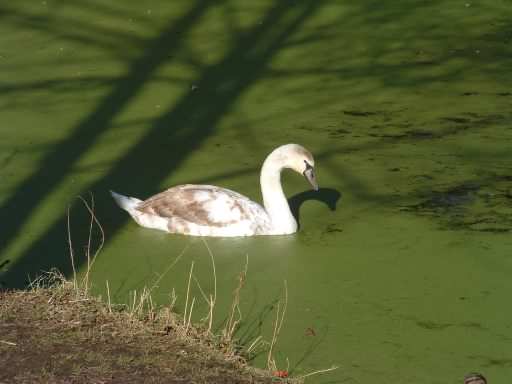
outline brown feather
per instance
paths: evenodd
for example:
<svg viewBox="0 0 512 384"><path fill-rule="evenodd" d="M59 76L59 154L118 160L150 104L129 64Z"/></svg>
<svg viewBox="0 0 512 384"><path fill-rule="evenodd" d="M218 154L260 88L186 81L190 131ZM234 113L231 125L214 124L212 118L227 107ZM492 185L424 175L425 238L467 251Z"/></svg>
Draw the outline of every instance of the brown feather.
<svg viewBox="0 0 512 384"><path fill-rule="evenodd" d="M213 221L203 204L209 200L214 200L217 194L227 192L227 190L216 187L209 187L189 185L182 186L174 187L153 196L140 204L137 208L141 212L167 218L179 218L186 222L193 223L203 226L213 226L220 227L236 223L238 220L230 220L221 222ZM250 216L250 212L245 209L237 200L242 195L232 192L233 202L233 209L239 210L241 217L246 218ZM210 195L202 201L197 201L197 193Z"/></svg>

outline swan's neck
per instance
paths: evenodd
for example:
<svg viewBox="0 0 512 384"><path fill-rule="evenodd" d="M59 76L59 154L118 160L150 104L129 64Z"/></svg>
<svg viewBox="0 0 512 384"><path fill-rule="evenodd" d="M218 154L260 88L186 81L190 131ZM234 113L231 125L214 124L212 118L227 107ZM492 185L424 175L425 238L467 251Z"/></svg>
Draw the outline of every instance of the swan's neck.
<svg viewBox="0 0 512 384"><path fill-rule="evenodd" d="M283 168L282 163L271 154L265 161L261 170L260 181L264 206L267 213L271 221L273 230L277 234L288 234L296 232L297 228L297 222L292 214L287 200L281 185L281 172Z"/></svg>

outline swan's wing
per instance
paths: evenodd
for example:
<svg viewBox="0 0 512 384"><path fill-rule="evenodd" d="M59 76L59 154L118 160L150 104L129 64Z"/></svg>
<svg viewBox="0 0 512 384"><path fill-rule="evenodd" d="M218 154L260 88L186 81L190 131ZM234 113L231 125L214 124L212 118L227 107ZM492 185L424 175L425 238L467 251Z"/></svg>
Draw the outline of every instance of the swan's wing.
<svg viewBox="0 0 512 384"><path fill-rule="evenodd" d="M137 210L145 213L159 216L165 218L179 218L187 222L209 227L223 227L236 224L245 221L252 221L256 215L261 218L267 215L261 206L242 195L231 190L207 185L182 185L171 188L148 199L137 206Z"/></svg>

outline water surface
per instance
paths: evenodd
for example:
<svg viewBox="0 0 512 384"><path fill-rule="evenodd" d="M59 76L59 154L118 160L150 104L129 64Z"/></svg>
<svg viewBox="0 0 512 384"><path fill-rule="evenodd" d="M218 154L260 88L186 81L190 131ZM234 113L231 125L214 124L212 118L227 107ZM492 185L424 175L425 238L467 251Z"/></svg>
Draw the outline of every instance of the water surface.
<svg viewBox="0 0 512 384"><path fill-rule="evenodd" d="M263 159L274 147L287 142L299 142L314 152L322 194L313 196L301 175L283 174L285 191L299 207L301 230L294 236L241 239L207 239L215 259L218 292L217 327L226 316L238 274L250 260L241 305L244 321L238 335L247 344L260 333L269 339L278 299L282 302L284 281L288 289L287 313L275 358L283 369L288 359L294 375L339 364L339 370L313 381L366 383L383 379L399 383L456 383L469 371L483 371L491 382L503 382L512 375L510 293L512 206L511 143L511 9L505 1L462 2L458 3L401 1L388 5L368 0L352 5L326 1L264 2L154 2L125 1L122 6L105 1L80 2L68 1L21 2L2 6L0 45L0 138L1 281L5 287L24 287L28 277L55 266L71 277L67 237L67 207L72 204L71 223L74 251L83 272L89 221L76 196L94 194L95 208L107 240L95 263L91 277L96 291L104 294L107 279L113 300L126 303L130 292L153 284L185 248L180 260L160 281L154 292L157 302L166 303L173 287L178 295L177 309L183 309L190 262L205 293L213 291L211 260L202 240L166 234L137 227L111 200L108 189L143 198L174 184L189 182L222 185L259 200L258 172ZM198 320L207 310L197 286L193 286ZM264 366L266 356L260 354L253 363Z"/></svg>

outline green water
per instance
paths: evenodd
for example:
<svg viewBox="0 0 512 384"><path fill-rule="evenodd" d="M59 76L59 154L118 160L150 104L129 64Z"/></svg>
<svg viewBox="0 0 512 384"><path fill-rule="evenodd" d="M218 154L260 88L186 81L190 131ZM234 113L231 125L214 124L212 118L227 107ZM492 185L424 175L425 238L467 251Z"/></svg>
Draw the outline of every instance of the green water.
<svg viewBox="0 0 512 384"><path fill-rule="evenodd" d="M88 219L76 196L94 194L96 213L105 231L106 242L94 265L91 278L96 291L104 294L107 279L113 301L126 302L130 291L152 284L185 248L182 258L160 281L154 292L156 301L165 303L171 290L176 288L178 309L183 309L189 269L194 260L194 272L204 291L214 291L210 258L203 241L139 228L111 200L108 189L143 198L172 185L189 182L215 184L231 188L259 201L258 171L263 158L275 147L286 142L300 142L315 154L321 194L300 194L309 188L304 178L287 172L283 177L285 191L300 204L300 233L287 237L207 240L215 258L218 294L215 323L220 324L226 315L238 275L248 258L248 274L241 301L244 322L238 336L247 344L260 333L269 340L277 302L283 296L284 280L288 288L287 313L276 351L277 363L297 375L338 364L339 370L310 380L321 383L347 382L456 383L469 371L482 371L492 383L506 383L512 376L512 311L509 297L512 287L512 156L512 112L512 8L507 1L453 2L396 1L391 5L369 0L347 3L328 1L234 2L97 1L14 1L0 6L0 265L2 286L22 287L41 270L57 267L71 277L65 214L71 203L71 229L77 262L83 271ZM207 309L197 286L193 285L198 319ZM263 365L266 357L260 354L253 363Z"/></svg>

